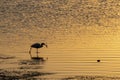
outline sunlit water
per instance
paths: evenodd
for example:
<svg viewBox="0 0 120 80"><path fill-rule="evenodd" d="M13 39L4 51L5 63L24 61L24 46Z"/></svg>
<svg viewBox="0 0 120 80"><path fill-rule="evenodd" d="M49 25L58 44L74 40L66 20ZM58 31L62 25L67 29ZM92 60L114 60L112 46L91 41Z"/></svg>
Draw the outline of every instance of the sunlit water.
<svg viewBox="0 0 120 80"><path fill-rule="evenodd" d="M33 70L41 72L46 72L55 73L51 75L39 76L35 77L37 78L54 79L60 79L71 76L88 75L96 76L97 75L104 76L108 76L119 77L120 73L120 46L119 39L120 41L119 34L118 28L115 33L101 34L94 35L89 32L90 34L83 34L77 37L78 36L72 35L68 36L68 40L66 37L61 36L57 34L62 40L57 40L52 43L50 39L47 44L48 44L48 48L42 47L44 48L39 49L39 56L45 57L43 58L47 60L44 63L40 64L34 64L22 65L19 63L23 60L24 61L31 61L30 57L28 52L31 44L28 45L28 43L33 43L29 41L27 42L24 42L24 44L26 43L26 45L13 46L13 47L9 49L3 49L5 48L1 47L1 55L7 55L14 56L15 58L8 60L10 59L1 59L1 65L3 66L0 66L1 69L20 69L20 67L24 67L26 66L25 70ZM35 56L36 56L36 50L34 49L32 49L32 55ZM101 60L101 62L97 62L97 60Z"/></svg>
<svg viewBox="0 0 120 80"><path fill-rule="evenodd" d="M35 76L36 78L49 79L59 79L66 78L72 76L88 75L95 76L108 76L119 77L120 75L120 18L120 0L1 0L0 3L0 71L3 69L10 71L11 70L15 70L14 72L18 70L23 71L33 71L49 73L54 73L50 75L43 75ZM42 47L44 48L39 49L39 56L43 57L46 61L41 63L31 60L29 54L30 45L37 42L43 42L47 44L48 48ZM32 56L36 56L36 49L32 49ZM97 60L101 60L101 62L97 62Z"/></svg>

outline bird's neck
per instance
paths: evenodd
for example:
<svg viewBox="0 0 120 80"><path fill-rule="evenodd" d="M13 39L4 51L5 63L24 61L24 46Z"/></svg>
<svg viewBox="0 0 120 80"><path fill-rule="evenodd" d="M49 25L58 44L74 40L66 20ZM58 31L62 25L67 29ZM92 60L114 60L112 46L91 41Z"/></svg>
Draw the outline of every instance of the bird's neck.
<svg viewBox="0 0 120 80"><path fill-rule="evenodd" d="M43 47L43 44L41 44L41 47Z"/></svg>

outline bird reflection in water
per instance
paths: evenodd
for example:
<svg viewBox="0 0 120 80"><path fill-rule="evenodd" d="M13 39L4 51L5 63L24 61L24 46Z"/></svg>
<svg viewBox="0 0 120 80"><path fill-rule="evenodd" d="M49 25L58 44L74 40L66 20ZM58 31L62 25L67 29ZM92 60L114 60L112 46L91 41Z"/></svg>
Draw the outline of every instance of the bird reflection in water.
<svg viewBox="0 0 120 80"><path fill-rule="evenodd" d="M34 65L43 64L49 59L47 58L43 60L34 58L33 58L30 60L22 60L20 61L20 65Z"/></svg>
<svg viewBox="0 0 120 80"><path fill-rule="evenodd" d="M37 63L41 64L45 63L48 59L47 57L46 59L42 57L32 57L32 61Z"/></svg>

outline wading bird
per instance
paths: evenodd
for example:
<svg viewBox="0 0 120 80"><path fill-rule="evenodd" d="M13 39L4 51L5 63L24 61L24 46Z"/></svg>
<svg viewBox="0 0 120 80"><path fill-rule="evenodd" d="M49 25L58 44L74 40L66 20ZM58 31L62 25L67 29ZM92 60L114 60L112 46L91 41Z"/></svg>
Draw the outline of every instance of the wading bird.
<svg viewBox="0 0 120 80"><path fill-rule="evenodd" d="M44 47L42 46L46 46L46 47L48 46L44 43L39 44L41 43L35 43L31 45L29 52L31 59L32 57L31 52L32 48L36 48L37 49L37 53L36 51L37 54L37 58L38 56L38 49Z"/></svg>

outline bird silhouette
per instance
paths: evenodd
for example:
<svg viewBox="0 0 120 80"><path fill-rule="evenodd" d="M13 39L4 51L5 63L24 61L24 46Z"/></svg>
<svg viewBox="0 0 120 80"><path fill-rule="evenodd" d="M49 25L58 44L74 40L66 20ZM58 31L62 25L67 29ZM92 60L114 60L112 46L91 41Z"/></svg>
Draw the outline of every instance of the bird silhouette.
<svg viewBox="0 0 120 80"><path fill-rule="evenodd" d="M43 47L44 46L48 47L47 46L45 43L35 43L31 45L29 52L31 59L32 57L31 52L32 48L36 48L37 49L37 53L36 51L37 54L37 57L39 57L38 54L38 49Z"/></svg>
<svg viewBox="0 0 120 80"><path fill-rule="evenodd" d="M100 62L102 60L97 60L97 62Z"/></svg>

